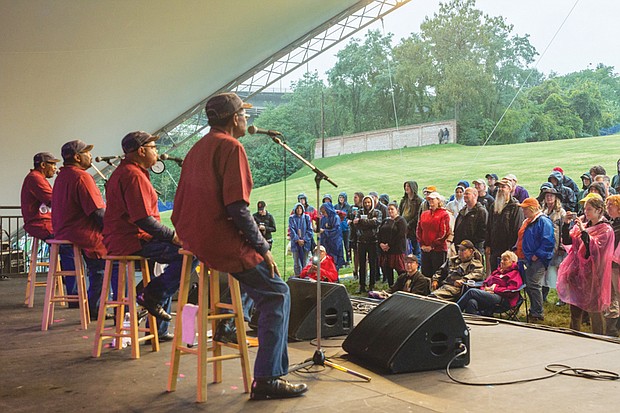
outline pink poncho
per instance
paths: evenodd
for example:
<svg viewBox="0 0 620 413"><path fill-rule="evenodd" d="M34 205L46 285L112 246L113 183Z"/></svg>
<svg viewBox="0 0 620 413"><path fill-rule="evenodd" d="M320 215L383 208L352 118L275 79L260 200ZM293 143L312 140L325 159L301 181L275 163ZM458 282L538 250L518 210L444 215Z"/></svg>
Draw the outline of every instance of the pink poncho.
<svg viewBox="0 0 620 413"><path fill-rule="evenodd" d="M585 229L590 237L590 255L588 259L584 258L586 253L585 246L581 238L581 232L577 224L571 229L572 247L569 253L560 266L558 270L557 289L558 295L562 301L576 306L585 311L592 312L601 312L609 306L611 298L611 281L612 271L611 266L614 253L614 232L611 226L606 223L602 223Z"/></svg>

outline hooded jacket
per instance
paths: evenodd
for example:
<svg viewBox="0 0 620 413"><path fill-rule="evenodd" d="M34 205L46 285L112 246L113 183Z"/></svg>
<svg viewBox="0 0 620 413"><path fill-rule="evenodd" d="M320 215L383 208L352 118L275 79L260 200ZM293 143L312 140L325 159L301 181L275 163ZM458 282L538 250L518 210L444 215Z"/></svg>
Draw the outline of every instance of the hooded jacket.
<svg viewBox="0 0 620 413"><path fill-rule="evenodd" d="M311 225L310 217L304 212L300 216L295 213L299 205L303 208L302 203L296 203L293 210L293 214L289 218L289 233L291 244L291 249L295 248L301 252L310 250L313 236L312 223ZM301 239L305 241L304 247L300 246L296 241Z"/></svg>
<svg viewBox="0 0 620 413"><path fill-rule="evenodd" d="M563 180L563 176L561 172L557 171L552 171L548 178L548 183L549 181L560 195L563 208L567 211L576 211L576 195L573 190L567 187L562 184ZM553 183L552 179L557 180Z"/></svg>
<svg viewBox="0 0 620 413"><path fill-rule="evenodd" d="M351 211L351 206L348 202L347 192L340 192L338 199L339 201L341 196L345 199L343 203L338 202L335 206L336 211L338 212L341 219L341 231L348 231L349 229L348 218Z"/></svg>
<svg viewBox="0 0 620 413"><path fill-rule="evenodd" d="M365 207L362 211L358 211L358 221L355 225L357 236L357 242L366 244L371 243L377 243L377 235L378 229L382 222L383 217L380 211L376 209L373 198L369 196L365 196L362 200L362 206L367 198L371 201L371 207L368 211ZM365 214L365 218L360 217Z"/></svg>
<svg viewBox="0 0 620 413"><path fill-rule="evenodd" d="M320 223L321 234L320 237L321 243L325 248L327 254L333 258L337 269L341 268L345 263L343 256L343 250L342 233L340 227L340 219L332 203L330 202L326 202L321 205L321 209L326 210L327 216L321 216Z"/></svg>
<svg viewBox="0 0 620 413"><path fill-rule="evenodd" d="M399 204L399 214L407 221L407 237L411 239L416 239L416 230L420 214L420 209L423 199L418 194L418 185L416 181L411 180L403 183L403 189L407 182L412 190L413 197L410 199L406 192L405 193Z"/></svg>
<svg viewBox="0 0 620 413"><path fill-rule="evenodd" d="M547 267L552 258L555 247L555 240L554 227L550 218L541 212L530 222L528 223L523 234L521 249L527 265L531 264L534 255ZM524 221L523 225L527 225Z"/></svg>

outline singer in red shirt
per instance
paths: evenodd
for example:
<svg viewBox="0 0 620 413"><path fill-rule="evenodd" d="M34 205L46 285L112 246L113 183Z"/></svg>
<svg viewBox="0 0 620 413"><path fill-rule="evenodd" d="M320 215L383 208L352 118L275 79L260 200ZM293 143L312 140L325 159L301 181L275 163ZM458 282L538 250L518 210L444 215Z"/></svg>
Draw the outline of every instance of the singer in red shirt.
<svg viewBox="0 0 620 413"><path fill-rule="evenodd" d="M52 194L52 187L48 180L54 176L57 169L56 165L60 160L49 152L42 152L36 154L33 159L34 163L34 167L25 178L21 190L21 210L24 221L24 228L27 233L39 239L44 240L53 237L52 221L51 216Z"/></svg>

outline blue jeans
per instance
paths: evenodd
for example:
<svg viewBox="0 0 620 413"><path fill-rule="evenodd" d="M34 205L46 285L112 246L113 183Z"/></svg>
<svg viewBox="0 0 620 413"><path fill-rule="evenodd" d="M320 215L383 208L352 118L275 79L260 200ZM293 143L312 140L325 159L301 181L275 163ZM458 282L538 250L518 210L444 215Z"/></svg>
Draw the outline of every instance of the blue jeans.
<svg viewBox="0 0 620 413"><path fill-rule="evenodd" d="M462 311L468 314L474 314L478 315L483 314L487 314L493 310L496 305L500 304L502 299L499 295L490 293L476 288L469 288L464 294L457 302L457 303Z"/></svg>
<svg viewBox="0 0 620 413"><path fill-rule="evenodd" d="M528 265L525 270L526 287L525 289L530 299L530 315L537 317L543 317L543 306L542 285L545 271L545 267L541 261L537 260Z"/></svg>
<svg viewBox="0 0 620 413"><path fill-rule="evenodd" d="M101 259L87 257L83 252L82 255L85 263L87 279L89 311L92 317L98 315L98 305L101 293L103 281L103 277L105 266L105 260ZM59 251L61 262L61 269L67 271L74 271L75 269L72 245L61 245ZM65 277L65 283L68 295L77 295L77 287L75 277Z"/></svg>
<svg viewBox="0 0 620 413"><path fill-rule="evenodd" d="M302 269L307 265L308 261L308 251L303 248L296 245L292 245L292 250L294 266L294 273L297 277L301 273Z"/></svg>
<svg viewBox="0 0 620 413"><path fill-rule="evenodd" d="M152 300L159 302L163 305L165 299L172 296L179 288L183 257L179 252L180 247L168 241L153 240L143 243L143 248L135 254L151 259L159 263L168 264L163 273L158 277L152 277L150 282L144 289L145 294ZM197 260L194 260L193 266L197 266Z"/></svg>
<svg viewBox="0 0 620 413"><path fill-rule="evenodd" d="M288 374L288 355L287 342L290 307L290 294L288 286L279 276L271 277L270 270L264 261L254 268L238 273L232 274L240 283L245 292L254 300L256 309L259 313L258 326L258 337L260 345L258 349L254 367L254 379L268 379L275 378Z"/></svg>

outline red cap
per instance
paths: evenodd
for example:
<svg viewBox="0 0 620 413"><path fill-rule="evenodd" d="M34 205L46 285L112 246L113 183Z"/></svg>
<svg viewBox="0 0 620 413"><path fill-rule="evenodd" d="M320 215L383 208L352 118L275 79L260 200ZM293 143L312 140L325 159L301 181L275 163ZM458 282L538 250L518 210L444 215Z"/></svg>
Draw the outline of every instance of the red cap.
<svg viewBox="0 0 620 413"><path fill-rule="evenodd" d="M564 174L564 172L562 168L560 167L556 167L552 169L554 170L552 171L558 171L563 174Z"/></svg>

